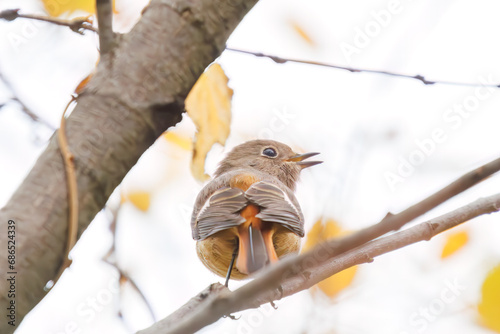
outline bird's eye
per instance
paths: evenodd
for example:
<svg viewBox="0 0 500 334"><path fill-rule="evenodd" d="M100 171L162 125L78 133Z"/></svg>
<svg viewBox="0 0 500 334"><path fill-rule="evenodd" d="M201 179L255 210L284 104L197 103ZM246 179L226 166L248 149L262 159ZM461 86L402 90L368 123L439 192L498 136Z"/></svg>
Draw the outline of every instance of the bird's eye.
<svg viewBox="0 0 500 334"><path fill-rule="evenodd" d="M271 148L265 148L262 152L262 154L268 157L269 157L273 158L277 156L277 153L275 149Z"/></svg>

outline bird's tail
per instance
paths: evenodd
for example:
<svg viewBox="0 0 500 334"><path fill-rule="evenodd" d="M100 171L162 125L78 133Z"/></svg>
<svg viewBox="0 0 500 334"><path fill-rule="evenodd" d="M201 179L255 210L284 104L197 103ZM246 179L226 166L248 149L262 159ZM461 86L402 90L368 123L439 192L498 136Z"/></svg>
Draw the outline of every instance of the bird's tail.
<svg viewBox="0 0 500 334"><path fill-rule="evenodd" d="M241 214L247 221L238 227L239 246L238 253L238 257L236 262L236 266L241 273L250 274L260 269L269 263L274 262L278 260L272 239L273 234L273 230L267 229L263 230L263 225L261 219L254 217L259 211L258 207L249 204L242 212Z"/></svg>

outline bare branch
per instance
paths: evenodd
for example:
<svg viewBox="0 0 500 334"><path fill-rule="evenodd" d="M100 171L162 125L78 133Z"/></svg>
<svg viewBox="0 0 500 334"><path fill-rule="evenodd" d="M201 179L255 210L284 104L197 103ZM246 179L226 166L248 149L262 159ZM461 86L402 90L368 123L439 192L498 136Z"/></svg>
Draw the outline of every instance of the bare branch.
<svg viewBox="0 0 500 334"><path fill-rule="evenodd" d="M57 129L46 120L42 118L32 111L17 95L12 85L5 77L0 70L0 79L4 84L13 96L10 100L17 103L21 107L21 111L23 112L31 119L35 122L42 124L53 131ZM0 109L5 105L6 104L1 104Z"/></svg>
<svg viewBox="0 0 500 334"><path fill-rule="evenodd" d="M317 254L315 255L311 252L303 254L303 258L298 265L301 266L301 270L308 271L311 275L305 280L298 276L296 276L283 284L283 296L288 296L308 288L329 277L339 272L355 265L372 262L374 258L381 255L421 241L428 241L436 235L481 215L500 211L500 194L496 194L488 197L479 199L469 204L445 214L407 229L373 241L334 257L325 262L313 264L312 258L317 257L319 249L316 250ZM327 253L328 242L324 246L315 247L317 248L323 247Z"/></svg>
<svg viewBox="0 0 500 334"><path fill-rule="evenodd" d="M73 31L83 35L84 30L92 31L98 33L98 30L92 26L92 22L87 18L78 18L71 20L66 20L57 18L53 18L34 14L19 14L19 9L8 9L0 12L0 19L4 19L8 21L12 21L18 18L23 18L41 21L47 22L62 26L67 26Z"/></svg>
<svg viewBox="0 0 500 334"><path fill-rule="evenodd" d="M367 242L383 235L389 232L398 230L406 224L448 200L487 178L500 170L500 157L469 172L443 188L419 202L397 214L388 213L379 223L370 226L340 239L331 241L331 247L335 254L339 254L347 250L361 245Z"/></svg>
<svg viewBox="0 0 500 334"><path fill-rule="evenodd" d="M403 78L415 79L421 81L423 84L428 85L438 84L459 86L474 87L487 87L500 88L500 84L489 84L465 82L459 82L444 80L428 80L422 75L411 75L381 70L366 69L330 64L321 62L289 58L282 58L277 56L261 53L226 47L226 50L236 52L252 55L258 57L263 57L268 58L279 64L282 64L288 62L298 63L326 67L344 70L351 72L359 72L379 74Z"/></svg>
<svg viewBox="0 0 500 334"><path fill-rule="evenodd" d="M126 273L120 268L118 266L114 265L115 268L118 269L120 276L120 283L122 283L129 282L132 286L133 290L135 290L138 294L145 304L150 314L153 321L154 322L158 321L157 320L154 311L151 305L148 301L146 297L133 278Z"/></svg>
<svg viewBox="0 0 500 334"><path fill-rule="evenodd" d="M154 322L156 322L156 317L153 309L151 305L142 291L137 284L134 279L123 270L119 265L116 260L116 232L118 221L118 213L121 207L121 203L115 211L108 206L106 207L111 213L113 217L109 227L112 234L112 244L107 254L103 257L103 261L115 268L118 272L120 276L119 281L121 287L123 282L129 282L132 286L132 287L139 295L146 305L149 311Z"/></svg>
<svg viewBox="0 0 500 334"><path fill-rule="evenodd" d="M101 55L108 53L115 45L115 36L112 29L112 5L111 0L96 0L96 12L99 30L99 37L100 51Z"/></svg>
<svg viewBox="0 0 500 334"><path fill-rule="evenodd" d="M238 299L246 300L244 308L233 308L225 313L210 313L227 302L227 291L220 289L212 289L209 297L210 302L194 298L180 309L168 317L154 325L155 330L168 328L182 320L187 312L186 307L191 312L201 307L205 310L196 316L203 320L195 320L205 324L202 327L217 320L221 316L247 308L254 308L260 305L292 294L305 289L334 274L327 271L327 277L324 268L329 268L332 258L336 259L349 253L355 248L360 246L364 249L362 245L391 231L400 229L404 225L454 196L464 191L500 170L500 157L465 174L450 184L416 204L395 215L389 213L380 222L341 239L332 240L318 246L312 250L297 257L291 257L281 261L253 281L238 289ZM186 333L193 329L192 327L183 327L178 331L172 331L172 333ZM370 262L373 257L365 256L363 261ZM156 333L148 329L140 334ZM288 278L293 278L290 282L296 283L284 283ZM400 235L408 232L404 231L394 235ZM296 288L286 290L289 285ZM321 279L314 279L322 273ZM340 259L334 263L343 263ZM211 304L205 309L207 303ZM193 323L188 326L195 326ZM310 283L311 279L315 283Z"/></svg>
<svg viewBox="0 0 500 334"><path fill-rule="evenodd" d="M159 321L147 328L136 333L139 334L145 334L170 333L172 328L177 327L182 320L187 317L191 319L193 312L199 313L200 308L204 310L200 318L209 322L198 329L216 321L225 314L219 315L220 312L212 312L205 306L213 303L215 300L224 298L232 293L226 286L219 283L213 283L199 293L180 308L169 316ZM193 333L197 330L196 329L183 328L179 331L171 333Z"/></svg>
<svg viewBox="0 0 500 334"><path fill-rule="evenodd" d="M231 292L227 287L219 283L213 283L188 301L188 302L176 311L166 318L157 322L150 327L138 332L138 334L149 334L166 333L166 330L174 326L185 317L190 317L192 312L197 310L211 300L218 297L229 295ZM216 317L212 322L219 320ZM209 317L209 313L204 316Z"/></svg>
<svg viewBox="0 0 500 334"><path fill-rule="evenodd" d="M169 317L138 333L143 334L163 333L168 334L179 334L192 333L216 321L223 316L235 312L251 308L255 308L265 303L291 295L306 289L338 272L359 264L372 262L373 258L420 241L427 240L444 231L478 216L500 210L500 193L476 201L439 217L435 218L403 231L372 241L361 246L336 256L332 254L329 243L320 244L310 251L299 256L287 258L263 273L247 284L232 292L218 290L204 302L196 304L196 308L192 310L192 301L184 306L191 306L188 316L185 311L178 310L172 316L179 314L185 314L174 321ZM327 255L327 261L323 258Z"/></svg>

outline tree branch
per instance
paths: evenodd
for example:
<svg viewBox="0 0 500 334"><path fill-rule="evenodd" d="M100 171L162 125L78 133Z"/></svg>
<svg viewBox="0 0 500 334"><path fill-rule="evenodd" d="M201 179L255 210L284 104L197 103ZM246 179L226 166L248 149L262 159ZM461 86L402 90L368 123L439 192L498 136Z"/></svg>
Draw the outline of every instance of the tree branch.
<svg viewBox="0 0 500 334"><path fill-rule="evenodd" d="M12 21L18 18L23 18L35 20L52 23L61 26L65 26L69 27L73 31L83 35L84 30L92 31L98 33L98 30L93 26L91 21L87 18L77 18L73 20L66 20L57 18L53 18L34 14L19 14L20 9L8 9L0 12L0 19L4 19L8 21Z"/></svg>
<svg viewBox="0 0 500 334"><path fill-rule="evenodd" d="M164 131L181 120L184 109L183 102L189 91L203 71L223 50L227 39L237 25L258 0L152 0L143 12L142 18L129 33L122 36L114 52L113 67L99 62L95 73L78 97L76 106L66 121L68 146L75 157L76 176L78 181L79 217L79 236L103 206L111 193L142 154ZM7 225L9 220L15 221L18 228L16 236L16 270L19 278L16 282L16 325L46 294L42 287L54 277L63 259L67 232L68 208L67 193L63 160L59 151L57 136L53 136L28 175L5 206L0 211L0 245L7 245ZM9 288L7 280L0 280L0 309L6 309L10 302L7 296ZM15 328L3 320L0 324L0 333L11 333ZM0 260L0 268L7 268L7 258L2 256Z"/></svg>
<svg viewBox="0 0 500 334"><path fill-rule="evenodd" d="M369 242L361 246L334 257L325 262L317 261L314 264L313 258L319 260L318 256L320 249L316 249L316 254L310 254L304 257L300 263L301 269L311 273L305 281L298 276L294 277L283 285L283 296L287 296L311 287L321 281L341 271L358 264L373 262L373 258L381 255L421 241L428 241L436 235L479 216L500 211L500 194L496 194L488 197L479 199L471 203L445 214L402 231ZM325 243L325 251L332 251L327 249L329 243Z"/></svg>
<svg viewBox="0 0 500 334"><path fill-rule="evenodd" d="M421 81L423 84L428 85L438 84L459 86L474 87L485 87L500 88L500 84L489 84L465 82L459 82L444 80L428 80L422 75L411 75L381 70L366 69L330 64L321 62L289 58L282 58L277 56L261 53L226 47L226 50L236 52L252 55L258 57L263 57L268 58L279 64L289 62L326 67L344 70L355 73L356 72L372 73L403 78L414 79Z"/></svg>
<svg viewBox="0 0 500 334"><path fill-rule="evenodd" d="M270 291L280 287L284 277L294 276L301 272L306 273L302 267L303 263L312 262L316 263L316 270L321 270L321 266L326 266L325 261L362 245L391 231L399 229L407 223L436 207L447 200L489 177L500 169L500 157L465 174L430 196L395 215L389 213L378 223L361 230L343 238L331 240L296 258L285 259L272 268L255 283L252 282L244 286L245 296L255 296L259 294L263 285ZM154 326L164 328L168 328L182 319L188 311L184 308L188 308L190 312L205 303L204 299L194 298L174 313ZM216 299L220 293L228 293L222 287L212 288L210 298ZM257 307L264 303L255 298L253 307ZM221 316L216 314L212 320L215 321ZM275 298L279 299L285 294L282 289L281 295ZM207 321L208 315L200 316ZM151 331L143 334L155 333ZM256 286L260 289L254 290Z"/></svg>
<svg viewBox="0 0 500 334"><path fill-rule="evenodd" d="M328 242L317 246L310 251L301 255L285 259L258 276L251 282L232 292L228 292L223 289L213 289L214 293L205 300L195 303L191 301L173 314L149 328L139 332L141 334L161 333L166 334L179 334L192 333L216 321L221 317L235 312L251 308L255 308L265 303L280 299L306 289L338 272L359 264L372 262L373 258L420 241L427 240L444 231L478 216L500 210L500 193L492 196L478 200L453 211L413 227L370 242L339 255L334 255ZM180 311L186 307L190 307L190 313ZM175 321L170 317L176 317ZM177 316L183 314L182 318Z"/></svg>
<svg viewBox="0 0 500 334"><path fill-rule="evenodd" d="M97 19L99 30L99 43L100 51L101 55L107 53L116 46L115 40L115 36L112 29L112 5L111 0L96 0L96 11Z"/></svg>
<svg viewBox="0 0 500 334"><path fill-rule="evenodd" d="M370 226L342 238L330 241L330 247L335 254L339 254L353 248L379 237L389 232L398 230L406 224L443 203L449 199L463 192L478 183L483 181L496 172L500 171L500 157L467 173L448 185L428 197L397 214L388 213L379 223Z"/></svg>
<svg viewBox="0 0 500 334"><path fill-rule="evenodd" d="M136 334L152 334L167 333L167 330L174 326L184 318L187 317L191 317L192 312L198 310L200 306L219 296L228 296L231 292L226 286L219 283L213 283L199 293L180 308L169 316L157 322L148 328L140 331ZM210 321L213 322L217 321L219 317ZM190 332L186 331L183 333L194 333L194 331ZM204 317L210 317L209 313Z"/></svg>
<svg viewBox="0 0 500 334"><path fill-rule="evenodd" d="M10 92L12 96L10 100L15 102L21 107L21 111L23 112L31 119L35 122L42 124L51 130L55 132L56 128L46 120L42 118L29 109L27 105L18 97L12 85L5 77L0 70L0 79L4 84ZM0 105L0 110L3 106L5 105Z"/></svg>
<svg viewBox="0 0 500 334"><path fill-rule="evenodd" d="M154 311L151 305L142 291L139 287L135 280L122 269L116 260L117 256L116 251L117 235L116 233L118 221L118 214L121 207L121 203L115 211L110 206L106 206L106 209L108 209L112 216L112 220L110 223L110 231L112 235L112 244L107 254L103 257L103 261L111 266L118 271L119 275L119 279L120 287L123 287L123 284L128 281L141 298L150 312L153 322L157 321Z"/></svg>

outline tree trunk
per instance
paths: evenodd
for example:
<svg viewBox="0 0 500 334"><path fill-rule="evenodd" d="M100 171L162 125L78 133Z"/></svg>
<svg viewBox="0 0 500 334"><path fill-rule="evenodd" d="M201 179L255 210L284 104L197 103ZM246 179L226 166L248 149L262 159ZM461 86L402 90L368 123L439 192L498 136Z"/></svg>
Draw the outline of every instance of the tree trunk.
<svg viewBox="0 0 500 334"><path fill-rule="evenodd" d="M181 120L184 99L202 72L223 50L227 39L235 27L257 0L152 0L140 20L130 33L119 37L118 46L109 53L102 56L95 74L78 98L76 107L66 121L66 130L70 150L74 154L78 184L79 212L79 236L103 206L111 193L143 153L161 133ZM13 331L25 316L45 295L43 288L48 281L54 278L62 262L67 237L68 203L65 173L56 135L53 135L46 149L39 158L29 174L0 213L0 273L15 271L15 288L16 326L9 326L5 317L11 298L7 295L11 285L2 274L0 282L1 333L9 333ZM6 255L9 219L15 222L16 256L14 268L9 270Z"/></svg>

